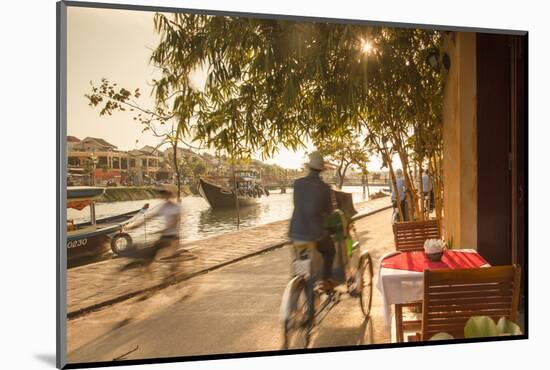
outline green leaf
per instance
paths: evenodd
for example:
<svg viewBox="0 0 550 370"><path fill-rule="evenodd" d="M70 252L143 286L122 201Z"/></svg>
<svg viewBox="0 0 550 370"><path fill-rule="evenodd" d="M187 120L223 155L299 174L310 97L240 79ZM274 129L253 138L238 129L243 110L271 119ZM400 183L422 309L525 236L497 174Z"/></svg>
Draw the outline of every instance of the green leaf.
<svg viewBox="0 0 550 370"><path fill-rule="evenodd" d="M510 320L504 317L501 317L498 322L497 325L500 335L520 335L523 333L522 332L519 326Z"/></svg>
<svg viewBox="0 0 550 370"><path fill-rule="evenodd" d="M455 339L453 336L445 332L441 332L436 334L429 339L430 341L441 340L446 340Z"/></svg>
<svg viewBox="0 0 550 370"><path fill-rule="evenodd" d="M470 338L491 337L498 336L499 332L498 328L494 321L488 316L472 316L467 322L464 329L464 334L465 338Z"/></svg>

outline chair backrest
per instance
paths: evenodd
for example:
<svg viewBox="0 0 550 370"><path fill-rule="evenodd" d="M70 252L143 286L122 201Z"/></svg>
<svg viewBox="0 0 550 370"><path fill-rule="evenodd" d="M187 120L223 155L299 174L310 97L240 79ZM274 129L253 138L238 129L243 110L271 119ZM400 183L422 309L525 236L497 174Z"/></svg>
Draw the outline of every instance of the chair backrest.
<svg viewBox="0 0 550 370"><path fill-rule="evenodd" d="M395 245L397 251L414 251L423 250L424 242L428 239L441 239L440 233L439 222L438 220L428 220L426 221L420 221L398 222L393 225Z"/></svg>
<svg viewBox="0 0 550 370"><path fill-rule="evenodd" d="M457 338L464 338L464 327L469 318L473 316L488 316L497 322L503 316L514 322L517 320L517 311L519 302L520 272L519 265L468 269L425 270L424 275L424 291L422 329L422 339L427 340L439 332L446 332Z"/></svg>

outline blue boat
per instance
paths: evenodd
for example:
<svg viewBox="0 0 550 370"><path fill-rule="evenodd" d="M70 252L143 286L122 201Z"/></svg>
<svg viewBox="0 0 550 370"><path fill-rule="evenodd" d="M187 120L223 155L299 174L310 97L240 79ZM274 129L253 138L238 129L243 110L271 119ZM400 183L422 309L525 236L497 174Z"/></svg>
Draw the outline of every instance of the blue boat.
<svg viewBox="0 0 550 370"><path fill-rule="evenodd" d="M96 220L95 205L96 200L104 194L104 188L96 187L85 187L77 186L67 188L67 208L73 208L78 210L82 210L89 206L90 212L90 221L82 223L76 224L71 220L67 220L67 243L66 241L68 267L83 263L90 260L98 258L110 253L110 246L111 236L119 232L123 226L129 222L140 210L125 213Z"/></svg>

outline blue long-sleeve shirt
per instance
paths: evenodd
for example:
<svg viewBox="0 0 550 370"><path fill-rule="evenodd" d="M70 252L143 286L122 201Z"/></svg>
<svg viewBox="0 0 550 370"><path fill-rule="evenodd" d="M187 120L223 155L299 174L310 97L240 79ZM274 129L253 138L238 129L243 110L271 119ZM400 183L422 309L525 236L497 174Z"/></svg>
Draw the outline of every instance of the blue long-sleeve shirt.
<svg viewBox="0 0 550 370"><path fill-rule="evenodd" d="M427 174L423 174L422 179L422 190L425 194L426 193L432 190L432 184L431 180Z"/></svg>
<svg viewBox="0 0 550 370"><path fill-rule="evenodd" d="M405 199L406 195L405 192L405 188L406 190L404 179L401 177L397 177L396 180L396 185L398 190L399 196L399 198L401 201ZM393 181L391 185L392 192L391 196L391 200L394 201L396 200L395 194L395 190L393 186Z"/></svg>
<svg viewBox="0 0 550 370"><path fill-rule="evenodd" d="M294 209L290 223L289 234L290 239L297 241L316 241L325 236L326 232L324 225L325 220L332 210L331 188L320 177L319 173L312 171L306 176L295 181L294 184Z"/></svg>

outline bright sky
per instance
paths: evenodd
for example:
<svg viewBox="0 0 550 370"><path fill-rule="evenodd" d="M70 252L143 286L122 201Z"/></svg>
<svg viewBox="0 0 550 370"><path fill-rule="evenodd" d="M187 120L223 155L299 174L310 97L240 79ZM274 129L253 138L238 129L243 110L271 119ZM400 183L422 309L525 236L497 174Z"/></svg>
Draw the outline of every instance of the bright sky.
<svg viewBox="0 0 550 370"><path fill-rule="evenodd" d="M153 12L68 7L68 87L68 134L82 139L87 136L100 137L117 146L121 150L129 150L147 145L156 146L160 141L148 132L142 133L142 126L134 121L131 112L118 112L110 116L99 117L99 110L89 106L84 95L90 92L90 80L98 85L102 77L130 89L140 88L142 92L140 103L146 106L153 106L153 100L150 94L151 88L147 83L159 75L148 61L152 51L159 39L153 27ZM277 164L285 168L301 168L305 160L305 151L314 149L310 148L296 152L283 149L273 158L265 162ZM368 166L370 170L379 170L381 162L378 158L372 158Z"/></svg>

